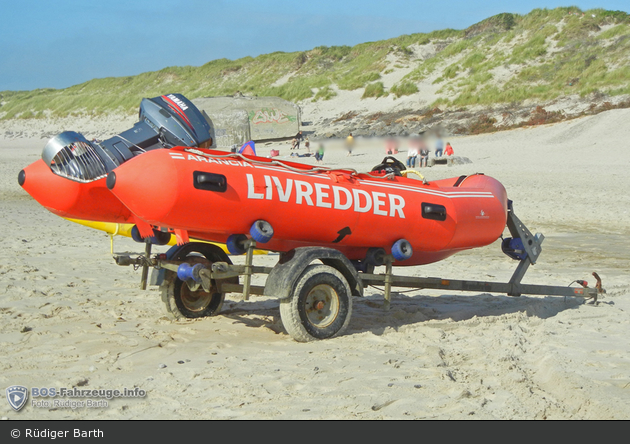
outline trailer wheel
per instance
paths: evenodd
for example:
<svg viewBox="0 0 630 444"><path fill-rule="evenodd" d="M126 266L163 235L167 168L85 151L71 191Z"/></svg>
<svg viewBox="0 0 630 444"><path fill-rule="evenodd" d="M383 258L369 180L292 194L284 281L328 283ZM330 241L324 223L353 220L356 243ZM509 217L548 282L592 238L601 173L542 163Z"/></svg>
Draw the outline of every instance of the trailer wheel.
<svg viewBox="0 0 630 444"><path fill-rule="evenodd" d="M217 292L214 281L210 292L206 292L201 286L195 291L191 291L187 284L178 277L176 272L165 269L165 277L161 288L162 296L162 300L166 306L168 312L176 319L190 318L196 318L216 315L220 310L223 304L225 294ZM231 263L227 255L222 256L214 251L202 245L186 249L176 255L172 260L181 260L193 264L201 258L205 258L211 263L221 261Z"/></svg>
<svg viewBox="0 0 630 444"><path fill-rule="evenodd" d="M342 333L348 325L352 309L352 297L350 287L342 274L331 266L317 264L308 266L297 280L290 298L281 300L280 307L281 319L286 330L297 342L304 342L330 338Z"/></svg>

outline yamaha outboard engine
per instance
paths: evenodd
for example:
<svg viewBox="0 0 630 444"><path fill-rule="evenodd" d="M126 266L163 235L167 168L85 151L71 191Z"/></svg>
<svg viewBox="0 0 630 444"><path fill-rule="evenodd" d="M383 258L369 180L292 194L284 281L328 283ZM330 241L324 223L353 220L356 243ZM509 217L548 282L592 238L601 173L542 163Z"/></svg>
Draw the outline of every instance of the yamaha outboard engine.
<svg viewBox="0 0 630 444"><path fill-rule="evenodd" d="M102 178L121 164L134 157L147 151L160 148L170 148L174 146L209 147L212 143L209 124L199 110L181 94L170 94L150 99L143 99L140 106L139 121L130 129L102 142L88 141L82 134L70 131L64 132L52 138L43 149L42 158L55 174L79 182L91 182Z"/></svg>

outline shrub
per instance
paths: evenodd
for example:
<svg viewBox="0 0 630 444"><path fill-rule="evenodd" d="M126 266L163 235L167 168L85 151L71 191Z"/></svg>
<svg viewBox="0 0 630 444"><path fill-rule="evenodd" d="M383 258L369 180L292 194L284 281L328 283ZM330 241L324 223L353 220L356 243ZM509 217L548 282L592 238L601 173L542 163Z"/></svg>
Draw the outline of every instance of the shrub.
<svg viewBox="0 0 630 444"><path fill-rule="evenodd" d="M508 31L514 27L516 23L517 15L510 13L501 13L486 19L469 27L465 31L466 37L471 37L482 33Z"/></svg>
<svg viewBox="0 0 630 444"><path fill-rule="evenodd" d="M376 82L367 85L363 94L362 98L374 97L376 98L380 97L388 95L387 94L384 89L384 86L382 82Z"/></svg>
<svg viewBox="0 0 630 444"><path fill-rule="evenodd" d="M443 72L442 77L450 79L455 77L457 74L459 70L459 66L455 64L448 66Z"/></svg>
<svg viewBox="0 0 630 444"><path fill-rule="evenodd" d="M419 92L417 85L408 81L404 81L395 85L391 88L391 92L397 96L395 97L400 97L404 95L409 95Z"/></svg>

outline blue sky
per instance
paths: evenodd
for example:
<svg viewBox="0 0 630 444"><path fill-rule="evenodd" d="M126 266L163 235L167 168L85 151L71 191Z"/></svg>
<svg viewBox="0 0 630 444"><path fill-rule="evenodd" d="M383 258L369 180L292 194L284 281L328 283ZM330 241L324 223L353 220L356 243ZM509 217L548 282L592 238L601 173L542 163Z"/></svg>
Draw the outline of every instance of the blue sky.
<svg viewBox="0 0 630 444"><path fill-rule="evenodd" d="M503 12L526 13L535 8L551 8L574 5L584 10L594 8L630 11L630 3L626 0L575 1L571 3L548 0L471 2L462 0L415 1L397 0L380 1L358 0L288 1L284 0L248 1L183 0L179 1L153 0L0 0L0 90L26 90L49 87L62 88L100 77L133 75L170 66L200 65L217 58L233 59L277 51L289 52L310 49L317 46L350 45L408 34L446 28L463 29L490 16Z"/></svg>

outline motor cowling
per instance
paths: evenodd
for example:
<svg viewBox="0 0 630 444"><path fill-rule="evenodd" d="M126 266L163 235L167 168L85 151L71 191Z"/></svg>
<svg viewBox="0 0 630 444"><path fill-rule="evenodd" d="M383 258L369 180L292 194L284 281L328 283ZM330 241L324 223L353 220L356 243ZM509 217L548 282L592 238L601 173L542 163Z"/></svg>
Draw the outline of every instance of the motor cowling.
<svg viewBox="0 0 630 444"><path fill-rule="evenodd" d="M170 148L176 146L207 147L212 144L210 125L198 109L181 94L170 94L148 99L143 99L140 105L139 120L132 128L103 141L88 141L82 134L71 131L64 132L52 138L45 147L41 157L55 174L79 182L90 182L106 177L108 173L130 159L147 151L162 148Z"/></svg>

